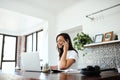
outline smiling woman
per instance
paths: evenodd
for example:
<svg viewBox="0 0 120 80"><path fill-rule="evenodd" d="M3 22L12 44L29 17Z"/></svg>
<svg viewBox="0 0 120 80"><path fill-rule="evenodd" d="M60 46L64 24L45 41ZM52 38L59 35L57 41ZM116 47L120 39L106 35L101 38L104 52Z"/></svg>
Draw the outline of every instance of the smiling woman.
<svg viewBox="0 0 120 80"><path fill-rule="evenodd" d="M68 69L77 69L77 65L78 53L73 47L71 42L71 38L70 38L69 34L65 33L61 33L57 35L56 39L58 52L59 52L59 61L60 61L58 65L54 66L51 66L51 69L63 69L61 70Z"/></svg>

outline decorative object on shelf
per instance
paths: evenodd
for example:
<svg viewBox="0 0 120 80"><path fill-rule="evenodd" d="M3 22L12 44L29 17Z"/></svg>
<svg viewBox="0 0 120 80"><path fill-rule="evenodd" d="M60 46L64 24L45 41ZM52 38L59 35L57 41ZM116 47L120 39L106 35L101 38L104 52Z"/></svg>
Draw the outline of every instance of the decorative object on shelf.
<svg viewBox="0 0 120 80"><path fill-rule="evenodd" d="M105 33L104 37L104 41L103 39L104 43L105 41L109 41L113 40L113 31Z"/></svg>
<svg viewBox="0 0 120 80"><path fill-rule="evenodd" d="M82 32L80 33L76 33L78 34L74 37L73 42L74 40L74 48L78 50L83 50L84 49L84 45L89 44L93 42L90 36L89 35Z"/></svg>
<svg viewBox="0 0 120 80"><path fill-rule="evenodd" d="M105 35L101 34L98 34L96 35L95 36L94 42L96 43L104 41L103 40L103 36Z"/></svg>
<svg viewBox="0 0 120 80"><path fill-rule="evenodd" d="M115 35L115 39L113 40L118 40L118 35Z"/></svg>

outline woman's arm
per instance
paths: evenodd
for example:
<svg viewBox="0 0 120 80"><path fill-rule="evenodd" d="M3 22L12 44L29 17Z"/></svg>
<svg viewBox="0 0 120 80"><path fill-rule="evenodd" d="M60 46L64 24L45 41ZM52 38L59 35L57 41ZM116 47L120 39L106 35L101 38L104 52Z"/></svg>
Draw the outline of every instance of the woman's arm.
<svg viewBox="0 0 120 80"><path fill-rule="evenodd" d="M60 62L60 69L66 69L70 67L75 61L74 59L66 59L67 54L69 46L68 42L65 41L64 45L64 49L63 54L61 57Z"/></svg>
<svg viewBox="0 0 120 80"><path fill-rule="evenodd" d="M67 59L66 61L66 65L64 65L60 64L60 69L64 69L62 70L67 69L76 61L73 59Z"/></svg>

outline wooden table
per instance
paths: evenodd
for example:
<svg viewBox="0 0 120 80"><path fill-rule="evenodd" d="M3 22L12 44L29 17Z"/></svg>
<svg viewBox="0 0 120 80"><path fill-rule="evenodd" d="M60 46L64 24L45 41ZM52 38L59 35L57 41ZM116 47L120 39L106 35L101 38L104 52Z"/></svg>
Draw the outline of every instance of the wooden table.
<svg viewBox="0 0 120 80"><path fill-rule="evenodd" d="M13 74L8 73L0 72L0 80L120 80L120 74L116 72L112 71L106 71L101 73L100 76L93 76L91 77L85 76L79 73L47 73L33 72L29 72L19 71L15 71L15 73Z"/></svg>

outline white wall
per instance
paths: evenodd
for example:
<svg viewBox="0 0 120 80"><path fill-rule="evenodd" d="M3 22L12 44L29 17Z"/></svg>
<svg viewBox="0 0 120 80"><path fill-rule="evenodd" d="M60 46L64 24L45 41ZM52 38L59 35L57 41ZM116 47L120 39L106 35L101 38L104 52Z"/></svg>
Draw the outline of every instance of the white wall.
<svg viewBox="0 0 120 80"><path fill-rule="evenodd" d="M120 1L118 0L83 0L83 1L74 6L71 7L59 14L57 20L58 18L58 23L57 25L59 30L57 31L62 31L62 30L71 28L77 26L82 25L83 27L83 31L93 36L94 35L99 33L103 33L109 31L113 31L118 32L120 30L119 26L120 26L119 20L120 22L120 6L103 12L93 16L93 17L97 18L93 21L92 21L89 19L85 17L85 16L89 14L100 10L103 9L110 7L116 4L120 3Z"/></svg>
<svg viewBox="0 0 120 80"><path fill-rule="evenodd" d="M96 35L97 34L103 33L111 31L114 31L116 33L120 33L119 30L120 32L120 6L103 12L101 13L99 13L96 15L90 17L95 17L95 19L93 21L88 18L84 17L87 15L100 10L110 7L119 3L120 3L120 0L83 0L79 3L78 3L75 5L60 13L57 17L57 25L58 33L63 31L64 33L67 30L71 29L77 26L82 26L83 30L83 32L87 33L88 34L92 37Z"/></svg>
<svg viewBox="0 0 120 80"><path fill-rule="evenodd" d="M57 28L55 24L56 22L56 20L52 20L52 22L48 24L50 25L52 25L48 27L48 57L49 61L48 59L50 65L54 65L57 64L57 60L58 60L57 56L58 54L56 46L56 40Z"/></svg>

